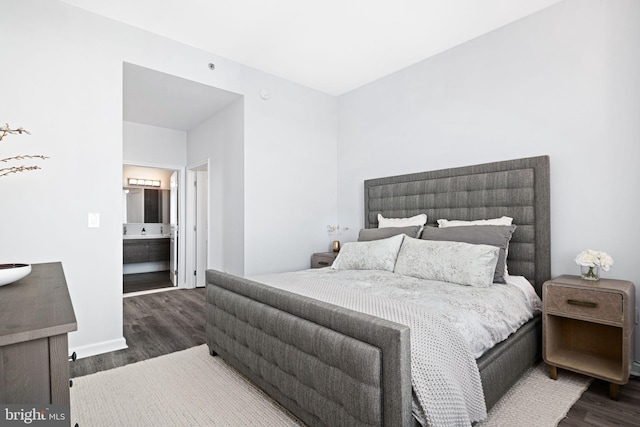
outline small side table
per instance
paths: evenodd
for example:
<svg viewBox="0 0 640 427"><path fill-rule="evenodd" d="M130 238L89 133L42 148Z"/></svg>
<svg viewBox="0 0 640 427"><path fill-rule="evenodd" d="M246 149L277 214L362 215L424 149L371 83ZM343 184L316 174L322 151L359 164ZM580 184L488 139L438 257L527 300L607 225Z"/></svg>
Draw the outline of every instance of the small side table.
<svg viewBox="0 0 640 427"><path fill-rule="evenodd" d="M627 384L633 359L635 316L635 285L628 281L608 279L601 279L595 282L582 280L579 276L564 275L543 283L543 359L550 367L550 378L557 379L557 367L566 369L610 382L610 397L617 400L619 395L619 385Z"/></svg>
<svg viewBox="0 0 640 427"><path fill-rule="evenodd" d="M331 266L338 254L337 252L324 252L320 253L314 253L311 258L311 268L319 268Z"/></svg>

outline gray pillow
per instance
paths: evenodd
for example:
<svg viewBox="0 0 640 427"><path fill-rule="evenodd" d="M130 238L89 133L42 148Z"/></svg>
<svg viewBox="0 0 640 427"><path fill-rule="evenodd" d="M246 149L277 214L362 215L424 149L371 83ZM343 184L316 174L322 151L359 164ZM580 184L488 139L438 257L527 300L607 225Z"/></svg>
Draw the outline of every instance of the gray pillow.
<svg viewBox="0 0 640 427"><path fill-rule="evenodd" d="M482 244L496 246L500 248L498 260L494 276L494 283L506 283L505 276L506 258L508 249L508 245L512 235L516 228L515 225L506 226L486 225L478 225L476 226L461 226L441 228L427 227L424 230L421 238L425 240L448 241L453 241L474 244Z"/></svg>
<svg viewBox="0 0 640 427"><path fill-rule="evenodd" d="M417 226L395 227L377 228L365 229L361 229L358 237L358 241L367 241L378 240L388 238L397 235L401 234L405 234L410 237L417 238L420 231L421 227L416 225Z"/></svg>

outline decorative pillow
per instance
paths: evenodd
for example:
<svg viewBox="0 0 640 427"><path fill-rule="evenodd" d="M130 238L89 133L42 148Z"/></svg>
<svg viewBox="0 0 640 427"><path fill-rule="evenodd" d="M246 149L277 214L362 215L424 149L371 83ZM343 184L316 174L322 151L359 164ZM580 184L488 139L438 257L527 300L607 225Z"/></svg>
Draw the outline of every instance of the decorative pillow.
<svg viewBox="0 0 640 427"><path fill-rule="evenodd" d="M414 226L400 227L373 228L371 229L361 229L358 237L358 241L367 241L378 240L394 236L400 234L404 234L410 237L417 238L421 230L421 226L415 225Z"/></svg>
<svg viewBox="0 0 640 427"><path fill-rule="evenodd" d="M482 244L495 246L499 248L499 256L495 271L493 282L498 283L506 283L505 277L506 271L506 259L509 243L513 233L517 229L515 225L502 226L490 225L480 225L471 227L464 226L440 228L430 227L425 228L421 237L424 240L449 241L463 242L473 244Z"/></svg>
<svg viewBox="0 0 640 427"><path fill-rule="evenodd" d="M474 220L470 221L456 220L451 220L441 219L437 220L439 227L443 228L447 227L462 226L485 225L511 225L513 220L514 219L506 216L502 216L501 218L488 219Z"/></svg>
<svg viewBox="0 0 640 427"><path fill-rule="evenodd" d="M399 252L394 271L399 274L424 279L441 281L476 287L489 287L493 282L494 272L498 258L499 248L489 245L477 245L465 243L448 241L435 241L415 239L405 237Z"/></svg>
<svg viewBox="0 0 640 427"><path fill-rule="evenodd" d="M426 224L427 220L427 214L419 214L415 216L407 218L385 218L380 214L378 214L378 228L393 227L403 227L417 225L422 227Z"/></svg>
<svg viewBox="0 0 640 427"><path fill-rule="evenodd" d="M332 269L343 270L382 270L393 271L399 249L405 236L401 234L385 239L363 242L349 242L344 244L332 265Z"/></svg>

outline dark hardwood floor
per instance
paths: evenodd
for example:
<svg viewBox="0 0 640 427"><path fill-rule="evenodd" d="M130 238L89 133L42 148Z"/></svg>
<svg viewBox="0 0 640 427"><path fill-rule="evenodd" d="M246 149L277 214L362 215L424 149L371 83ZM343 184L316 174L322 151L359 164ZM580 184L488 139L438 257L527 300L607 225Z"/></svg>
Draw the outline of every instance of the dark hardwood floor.
<svg viewBox="0 0 640 427"><path fill-rule="evenodd" d="M71 377L77 377L182 350L205 343L205 288L187 290L179 289L150 294L124 298L124 335L130 348L78 360L70 365ZM640 426L640 379L632 378L628 384L621 387L619 401L610 400L608 383L595 379L589 388L571 409L566 418L559 423L559 427L577 427ZM564 371L559 370L559 376Z"/></svg>
<svg viewBox="0 0 640 427"><path fill-rule="evenodd" d="M172 287L174 287L170 279L170 275L169 271L159 271L161 272L156 272L132 274L127 274L123 275L123 293L127 293Z"/></svg>
<svg viewBox="0 0 640 427"><path fill-rule="evenodd" d="M77 377L121 366L193 347L205 343L205 288L181 289L123 298L123 334L128 345L126 349L76 360L70 364L70 377Z"/></svg>
<svg viewBox="0 0 640 427"><path fill-rule="evenodd" d="M640 378L632 377L627 385L621 386L619 400L615 401L609 398L609 383L601 380L594 380L588 389L574 405L568 413L566 418L559 423L558 427L577 427L596 426L600 427L621 426L640 426ZM562 370L559 370L558 376L562 375Z"/></svg>

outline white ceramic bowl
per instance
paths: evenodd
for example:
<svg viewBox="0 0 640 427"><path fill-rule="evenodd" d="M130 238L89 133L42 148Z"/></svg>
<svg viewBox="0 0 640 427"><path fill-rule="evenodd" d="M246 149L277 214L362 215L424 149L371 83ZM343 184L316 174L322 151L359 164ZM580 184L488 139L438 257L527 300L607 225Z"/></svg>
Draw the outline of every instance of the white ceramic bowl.
<svg viewBox="0 0 640 427"><path fill-rule="evenodd" d="M28 275L31 271L31 264L0 264L0 287L14 282Z"/></svg>

